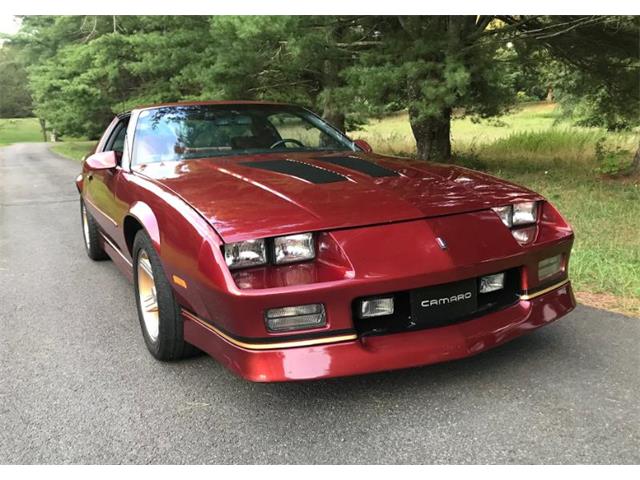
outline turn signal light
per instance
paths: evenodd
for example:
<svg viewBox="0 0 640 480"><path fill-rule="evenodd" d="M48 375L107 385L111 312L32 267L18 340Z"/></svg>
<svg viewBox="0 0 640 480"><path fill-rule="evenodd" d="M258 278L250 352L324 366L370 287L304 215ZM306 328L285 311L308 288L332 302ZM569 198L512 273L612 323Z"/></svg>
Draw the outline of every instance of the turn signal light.
<svg viewBox="0 0 640 480"><path fill-rule="evenodd" d="M265 320L266 326L268 331L277 332L306 329L322 327L326 325L326 318L324 305L320 304L311 304L307 305L292 306L270 309L265 312Z"/></svg>
<svg viewBox="0 0 640 480"><path fill-rule="evenodd" d="M538 280L540 281L553 276L559 273L563 270L563 257L561 253L552 257L549 257L543 260L538 263Z"/></svg>

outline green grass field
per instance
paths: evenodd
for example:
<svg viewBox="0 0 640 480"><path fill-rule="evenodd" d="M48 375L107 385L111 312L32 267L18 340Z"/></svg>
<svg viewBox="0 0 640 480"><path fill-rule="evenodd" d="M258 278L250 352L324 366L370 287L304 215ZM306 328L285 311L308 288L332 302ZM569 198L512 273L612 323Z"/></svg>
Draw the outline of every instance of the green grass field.
<svg viewBox="0 0 640 480"><path fill-rule="evenodd" d="M97 142L95 141L74 140L72 141L65 141L54 144L51 146L51 150L58 154L78 161L82 160Z"/></svg>
<svg viewBox="0 0 640 480"><path fill-rule="evenodd" d="M604 137L608 147L636 151L638 135L615 134L596 128L574 127L569 119L563 119L556 104L542 102L521 105L508 115L477 123L468 118L454 120L452 126L452 142L454 151L460 154L479 153L487 160L519 160L549 163L567 162L573 165L577 163L592 163L594 155L593 146L598 139ZM362 138L368 141L377 152L405 155L411 155L416 151L406 112L402 112L374 120L357 132L351 132L352 137Z"/></svg>
<svg viewBox="0 0 640 480"><path fill-rule="evenodd" d="M0 119L0 146L20 142L41 142L43 139L38 120L34 118L22 118L18 119Z"/></svg>
<svg viewBox="0 0 640 480"><path fill-rule="evenodd" d="M606 148L630 162L640 139L640 135L611 133L595 128L578 128L561 119L555 104L540 103L526 105L511 114L497 120L475 123L467 119L453 120L452 131L454 153L459 163L509 180L538 191L555 204L574 228L576 236L570 269L574 287L579 291L615 296L615 302L608 302L608 306L640 316L640 178L613 179L597 174L596 142L603 137ZM362 130L351 134L353 138L363 138L371 143L376 152L413 156L415 149L406 112L373 121Z"/></svg>

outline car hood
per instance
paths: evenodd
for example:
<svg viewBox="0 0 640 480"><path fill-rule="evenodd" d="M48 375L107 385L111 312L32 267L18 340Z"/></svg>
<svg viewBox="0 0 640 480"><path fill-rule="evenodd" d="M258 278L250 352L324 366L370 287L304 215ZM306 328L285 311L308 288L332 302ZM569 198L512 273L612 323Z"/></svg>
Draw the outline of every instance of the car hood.
<svg viewBox="0 0 640 480"><path fill-rule="evenodd" d="M304 152L209 158L144 165L134 168L137 172L161 184L179 196L207 219L226 242L312 231L328 230L404 221L480 210L513 202L540 199L534 192L488 175L460 167L358 152L338 153L308 153Z"/></svg>

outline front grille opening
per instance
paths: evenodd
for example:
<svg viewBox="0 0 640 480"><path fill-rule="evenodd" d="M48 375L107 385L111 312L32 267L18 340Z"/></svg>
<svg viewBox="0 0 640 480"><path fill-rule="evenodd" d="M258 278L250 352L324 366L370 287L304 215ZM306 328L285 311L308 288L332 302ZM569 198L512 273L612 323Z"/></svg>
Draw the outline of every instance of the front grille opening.
<svg viewBox="0 0 640 480"><path fill-rule="evenodd" d="M412 331L441 327L458 323L500 310L512 305L518 301L520 289L520 268L516 268L505 271L505 285L503 289L487 293L479 293L479 278L475 278L477 294L477 307L473 311L460 316L435 316L424 319L412 318L411 291L404 291L388 293L382 293L378 295L363 297L355 299L352 304L352 316L355 328L360 336L379 335ZM392 315L361 319L358 314L360 302L365 299L393 296L395 309ZM445 289L449 286L454 286L458 281L450 284L438 285Z"/></svg>

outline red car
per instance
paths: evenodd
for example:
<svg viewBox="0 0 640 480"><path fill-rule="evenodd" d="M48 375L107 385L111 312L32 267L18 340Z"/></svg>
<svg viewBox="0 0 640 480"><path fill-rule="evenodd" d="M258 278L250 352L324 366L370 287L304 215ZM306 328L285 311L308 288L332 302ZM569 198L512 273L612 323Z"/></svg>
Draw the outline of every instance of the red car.
<svg viewBox="0 0 640 480"><path fill-rule="evenodd" d="M137 109L113 119L77 180L85 245L90 259L110 258L133 282L143 336L150 353L160 360L171 360L202 350L247 380L266 382L334 377L417 366L466 357L491 348L551 322L571 311L576 306L566 270L573 241L572 229L553 206L537 193L491 176L461 167L376 155L364 141L353 141L306 109L290 105L252 102L204 102L160 105Z"/></svg>

